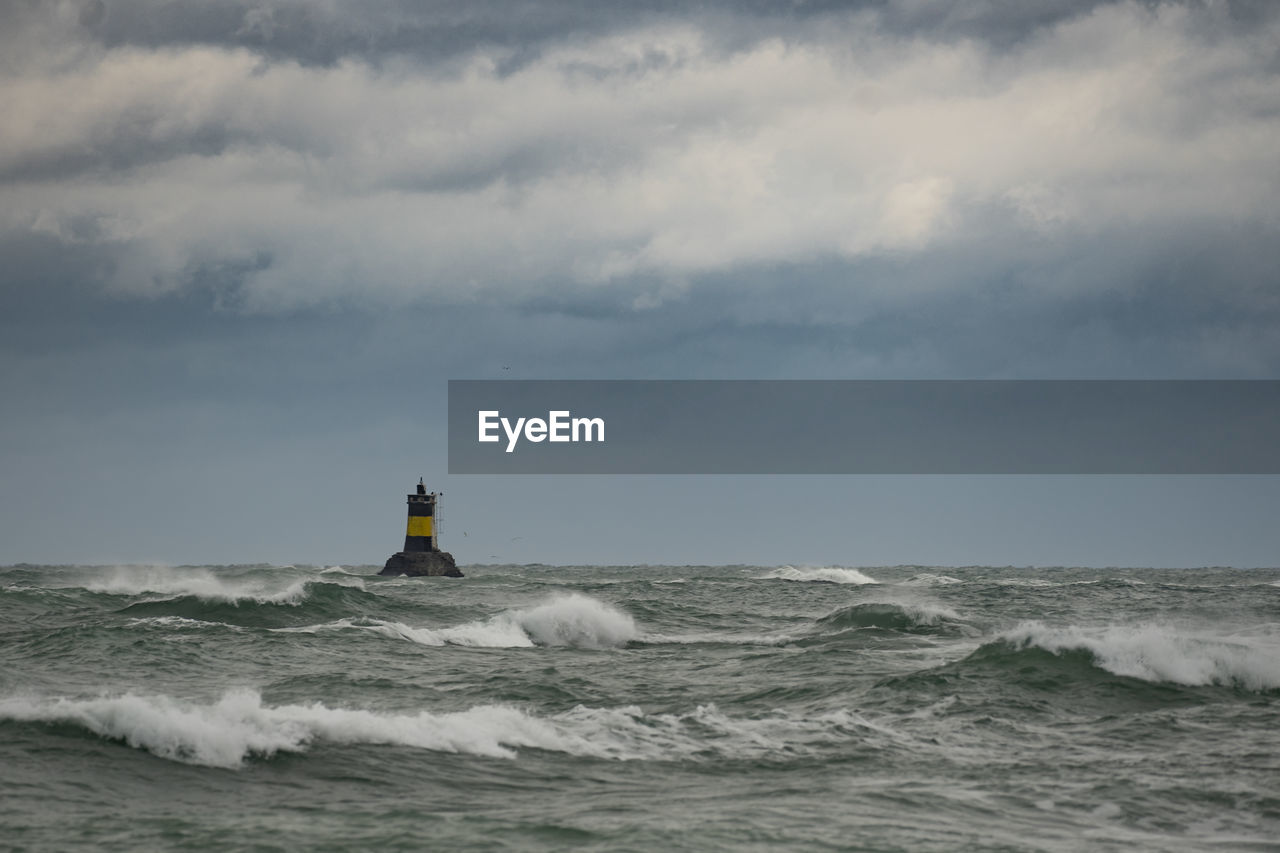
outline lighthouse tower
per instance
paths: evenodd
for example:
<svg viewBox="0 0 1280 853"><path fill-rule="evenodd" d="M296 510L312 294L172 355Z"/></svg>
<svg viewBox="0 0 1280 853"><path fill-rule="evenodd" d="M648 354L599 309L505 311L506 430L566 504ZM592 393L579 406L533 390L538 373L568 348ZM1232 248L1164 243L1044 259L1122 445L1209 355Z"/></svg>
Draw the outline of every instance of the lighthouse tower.
<svg viewBox="0 0 1280 853"><path fill-rule="evenodd" d="M391 556L387 561L380 575L463 577L452 555L439 549L437 540L438 494L434 492L428 493L421 477L415 493L407 496L408 513L403 550Z"/></svg>
<svg viewBox="0 0 1280 853"><path fill-rule="evenodd" d="M403 552L437 552L435 519L438 495L434 492L427 493L421 477L415 494L407 495L408 514L406 534Z"/></svg>

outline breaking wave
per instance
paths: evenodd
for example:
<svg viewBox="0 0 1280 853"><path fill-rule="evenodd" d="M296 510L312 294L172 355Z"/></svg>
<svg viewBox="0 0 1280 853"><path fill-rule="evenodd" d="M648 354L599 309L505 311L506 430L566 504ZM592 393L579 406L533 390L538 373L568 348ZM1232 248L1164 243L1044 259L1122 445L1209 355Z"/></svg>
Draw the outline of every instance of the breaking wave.
<svg viewBox="0 0 1280 853"><path fill-rule="evenodd" d="M821 628L839 630L868 628L907 632L933 632L944 627L961 625L964 621L954 610L940 605L924 603L866 602L839 609L819 619L818 624Z"/></svg>
<svg viewBox="0 0 1280 853"><path fill-rule="evenodd" d="M588 596L576 593L557 597L535 606L504 611L488 619L445 628L417 628L398 622L375 619L343 619L322 625L277 629L277 631L314 633L330 630L355 629L370 631L395 639L402 639L430 646L450 645L503 648L545 646L562 646L597 649L619 647L638 638L639 633L632 617L618 609Z"/></svg>
<svg viewBox="0 0 1280 853"><path fill-rule="evenodd" d="M879 583L877 580L855 569L834 567L803 567L783 566L766 573L760 579L778 579L791 581L824 582L829 583L862 585Z"/></svg>
<svg viewBox="0 0 1280 853"><path fill-rule="evenodd" d="M210 705L185 702L161 695L133 695L80 699L11 698L0 700L0 721L73 724L103 738L120 741L163 758L193 764L236 769L251 757L269 758L279 752L302 752L316 742L343 744L394 744L431 750L508 759L517 757L517 748L532 748L602 759L627 760L703 759L716 756L755 757L784 753L791 756L852 735L893 734L849 711L836 711L808 718L780 714L762 718L733 718L710 704L684 714L646 714L635 706L609 709L581 707L543 718L506 705L481 705L459 712L402 714L330 707L320 703L268 706L255 690L230 690Z"/></svg>
<svg viewBox="0 0 1280 853"><path fill-rule="evenodd" d="M301 604L307 596L310 579L295 579L285 582L273 579L229 577L204 569L186 569L163 567L117 567L108 574L92 577L82 584L83 588L93 592L130 596L153 594L169 597L191 597L207 602L236 604L242 602L295 605ZM344 572L326 572L326 584L364 589L363 581Z"/></svg>
<svg viewBox="0 0 1280 853"><path fill-rule="evenodd" d="M1049 627L1039 622L1027 622L999 635L995 643L984 646L980 652L1002 647L1020 651L1035 648L1060 656L1073 653L1087 653L1094 665L1113 674L1153 682L1166 682L1189 686L1219 685L1261 691L1280 689L1280 647L1262 638L1219 637L1183 632L1159 624L1133 627L1112 626L1089 628L1070 626L1061 628Z"/></svg>
<svg viewBox="0 0 1280 853"><path fill-rule="evenodd" d="M124 606L119 612L130 617L172 616L251 628L269 628L289 626L321 619L335 619L350 615L365 615L380 611L385 605L385 599L358 586L311 580L297 582L296 587L273 595L244 595L233 598L209 598L192 595L154 598L146 597Z"/></svg>
<svg viewBox="0 0 1280 853"><path fill-rule="evenodd" d="M921 573L899 583L903 586L945 586L965 583L962 579L951 576L931 573Z"/></svg>

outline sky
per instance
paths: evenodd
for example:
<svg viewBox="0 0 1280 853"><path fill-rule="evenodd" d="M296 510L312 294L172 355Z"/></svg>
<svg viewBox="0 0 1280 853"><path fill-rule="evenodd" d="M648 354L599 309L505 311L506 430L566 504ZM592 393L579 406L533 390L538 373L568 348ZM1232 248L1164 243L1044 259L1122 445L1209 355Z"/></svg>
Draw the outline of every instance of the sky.
<svg viewBox="0 0 1280 853"><path fill-rule="evenodd" d="M382 563L404 537L404 496L422 475L443 496L441 543L463 563L1280 566L1280 477L448 476L446 450L447 379L1280 379L1280 5L1267 2L1067 2L1063 0L820 2L356 2L349 0L5 0L0 11L0 563Z"/></svg>

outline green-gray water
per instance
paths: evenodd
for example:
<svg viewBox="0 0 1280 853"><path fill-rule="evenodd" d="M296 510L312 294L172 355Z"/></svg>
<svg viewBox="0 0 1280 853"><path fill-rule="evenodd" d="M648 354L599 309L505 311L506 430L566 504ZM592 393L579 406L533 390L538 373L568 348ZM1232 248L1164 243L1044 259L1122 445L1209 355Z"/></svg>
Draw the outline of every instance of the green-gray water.
<svg viewBox="0 0 1280 853"><path fill-rule="evenodd" d="M465 580L380 578L372 567L23 567L0 568L0 832L5 847L21 850L243 849L248 850L1129 850L1276 849L1280 836L1280 570L520 566L468 566Z"/></svg>

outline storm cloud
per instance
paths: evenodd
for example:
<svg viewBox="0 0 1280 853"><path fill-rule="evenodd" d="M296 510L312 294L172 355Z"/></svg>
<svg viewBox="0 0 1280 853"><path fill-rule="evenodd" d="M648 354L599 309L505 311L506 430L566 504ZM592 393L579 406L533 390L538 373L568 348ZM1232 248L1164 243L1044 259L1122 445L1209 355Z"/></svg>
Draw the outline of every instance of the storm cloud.
<svg viewBox="0 0 1280 853"><path fill-rule="evenodd" d="M935 2L698 3L462 2L15 0L0 8L0 392L24 414L7 424L8 469L26 483L60 456L47 439L91 409L121 448L144 422L192 433L216 423L223 461L254 444L236 421L245 411L277 431L294 417L313 425L328 417L334 394L386 413L403 397L396 378L407 354L431 341L430 411L443 401L443 378L486 375L636 377L1275 377L1280 358L1280 8L1265 2ZM378 430L339 412L332 423Z"/></svg>
<svg viewBox="0 0 1280 853"><path fill-rule="evenodd" d="M983 277L1016 274L1026 244L1063 244L1122 231L1180 242L1183 231L1208 226L1277 226L1280 137L1279 15L1239 27L1231 6L1110 4L1067 17L1054 3L1013 44L981 37L972 19L907 29L901 6L815 12L821 28L788 19L775 37L747 12L732 45L714 30L651 10L608 21L588 14L588 33L554 38L537 23L568 13L556 6L527 24L535 53L513 70L503 67L521 23L470 11L463 45L443 53L410 49L427 22L382 11L366 21L351 7L219 4L177 28L172 4L55 5L40 23L66 38L65 60L9 69L1 89L0 170L4 236L46 236L93 257L102 287L116 293L154 296L221 272L246 311L277 311L330 302L388 303L592 297L594 289L622 285L637 311L686 295L700 277L758 266L922 256L980 242L996 254L974 269ZM335 39L321 65L306 52L320 26ZM250 38L251 22L269 20L272 38ZM911 283L872 281L853 287L911 289ZM370 33L360 49L352 41L359 21ZM1060 287L1041 278L1022 287ZM1098 286L1074 278L1067 289Z"/></svg>

